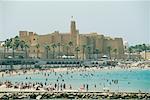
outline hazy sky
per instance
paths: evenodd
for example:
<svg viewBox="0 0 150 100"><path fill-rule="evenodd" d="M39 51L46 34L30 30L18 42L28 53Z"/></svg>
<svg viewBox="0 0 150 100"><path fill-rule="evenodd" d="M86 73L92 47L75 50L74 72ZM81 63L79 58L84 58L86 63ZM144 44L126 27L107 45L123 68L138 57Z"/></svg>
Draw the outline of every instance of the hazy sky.
<svg viewBox="0 0 150 100"><path fill-rule="evenodd" d="M129 44L146 43L150 43L150 2L148 1L98 1L93 1L95 2L89 1L80 2L58 1L54 2L54 1L49 2L43 1L44 2L36 1L21 1L23 2L15 1L4 1L4 0L0 2L0 41L7 39L5 38L13 37L17 35L18 35L18 31L22 30L33 31L39 34L44 34L53 32L57 30L61 32L69 32L71 15L76 20L77 26L81 34L82 33L97 32L108 36L119 37L123 37L124 40L129 42Z"/></svg>

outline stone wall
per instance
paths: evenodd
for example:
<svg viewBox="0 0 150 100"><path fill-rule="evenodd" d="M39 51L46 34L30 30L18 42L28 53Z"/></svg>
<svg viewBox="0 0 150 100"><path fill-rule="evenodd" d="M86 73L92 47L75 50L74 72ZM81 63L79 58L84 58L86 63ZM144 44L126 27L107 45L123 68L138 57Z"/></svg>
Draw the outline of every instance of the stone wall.
<svg viewBox="0 0 150 100"><path fill-rule="evenodd" d="M116 49L117 49L117 54L118 58L122 58L124 53L123 41L122 38L110 38L103 36L105 35L100 35L96 33L80 34L79 35L79 30L76 30L76 26L74 20L72 23L71 21L71 26L70 33L60 33L57 31L54 32L50 34L42 35L38 35L35 33L34 32L20 31L19 34L20 39L21 39L27 42L28 43L30 48L29 47L28 53L29 51L29 56L33 57L37 57L37 50L36 45L39 44L39 54L41 58L42 58L46 57L45 46L48 45L49 45L51 49L49 50L50 54L52 54L52 44L56 44L56 46L59 42L61 45L60 50L63 55L66 55L67 49L66 47L71 40L73 42L73 46L69 48L69 53L76 55L75 54L75 48L78 47L79 47L80 51L79 52L79 58L82 58L83 56L83 45L90 46L92 55L97 48L99 52L99 57L103 56L108 54L107 50L108 46L110 46L112 50L111 49L111 54L114 55L113 50ZM56 49L55 47L55 51L56 55L58 55L59 47L58 49L58 45ZM87 59L87 48L84 55Z"/></svg>

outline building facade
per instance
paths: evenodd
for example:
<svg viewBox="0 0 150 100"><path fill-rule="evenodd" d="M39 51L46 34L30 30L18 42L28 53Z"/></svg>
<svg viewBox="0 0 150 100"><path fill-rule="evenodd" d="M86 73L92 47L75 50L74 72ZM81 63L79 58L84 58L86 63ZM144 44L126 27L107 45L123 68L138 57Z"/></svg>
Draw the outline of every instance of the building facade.
<svg viewBox="0 0 150 100"><path fill-rule="evenodd" d="M150 60L150 51L146 51L145 53L144 51L140 53L141 57L145 59L146 60Z"/></svg>
<svg viewBox="0 0 150 100"><path fill-rule="evenodd" d="M36 58L36 57L45 58L46 58L48 54L48 58L53 58L52 56L56 57L54 58L58 58L64 56L70 57L69 56L75 57L81 59L95 58L99 58L103 56L103 55L107 55L109 57L123 58L124 54L123 38L115 38L105 37L104 35L96 34L98 33L79 34L79 30L76 29L76 23L75 21L71 21L70 30L70 32L66 33L61 33L58 31L56 31L52 33L44 35L39 35L33 32L24 31L20 31L19 34L19 38L24 41L29 45L28 52L29 57ZM44 47L48 46L50 47L47 54L46 48Z"/></svg>

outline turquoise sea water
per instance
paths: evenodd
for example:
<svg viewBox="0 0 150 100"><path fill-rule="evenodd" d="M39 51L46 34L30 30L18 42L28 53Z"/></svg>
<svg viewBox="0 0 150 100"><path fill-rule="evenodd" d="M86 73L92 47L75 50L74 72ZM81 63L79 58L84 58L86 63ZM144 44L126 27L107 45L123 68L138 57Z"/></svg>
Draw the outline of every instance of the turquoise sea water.
<svg viewBox="0 0 150 100"><path fill-rule="evenodd" d="M82 84L88 84L89 86L89 91L105 91L103 90L117 91L135 92L139 92L139 90L142 92L149 92L150 94L150 69L139 69L141 68L135 69L123 69L119 68L121 69L115 69L107 70L109 69L87 71L69 72L56 72L58 73L50 72L43 72L35 73L30 75L26 75L8 76L0 77L0 81L2 82L8 80L14 82L12 83L19 82L41 82L44 84L50 84L54 85L56 83L63 84L65 83L68 88L71 83L72 88L76 90L80 90L80 87L84 85ZM116 81L118 82L113 82ZM27 80L26 78L27 76ZM30 78L31 76L31 80Z"/></svg>

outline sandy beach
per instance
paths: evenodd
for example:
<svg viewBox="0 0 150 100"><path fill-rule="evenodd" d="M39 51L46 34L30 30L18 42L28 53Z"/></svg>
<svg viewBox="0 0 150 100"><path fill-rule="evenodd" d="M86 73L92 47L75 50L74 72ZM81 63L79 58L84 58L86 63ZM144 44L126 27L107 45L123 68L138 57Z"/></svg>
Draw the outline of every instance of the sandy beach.
<svg viewBox="0 0 150 100"><path fill-rule="evenodd" d="M127 69L132 70L140 69L145 70L150 70L150 67L136 67L138 66L134 67L129 67L131 66L127 67L123 67L117 66L116 67L110 66L111 67L107 66L109 67L98 68L100 67L91 67L87 68L81 67L77 68L75 67L71 67L57 68L47 68L42 70L40 69L21 69L10 71L1 71L0 73L0 77L5 76L12 76L25 74L28 75L35 73L42 72L70 72L85 71L95 71L93 70L98 71L115 71ZM116 70L111 70L111 69L115 69Z"/></svg>

